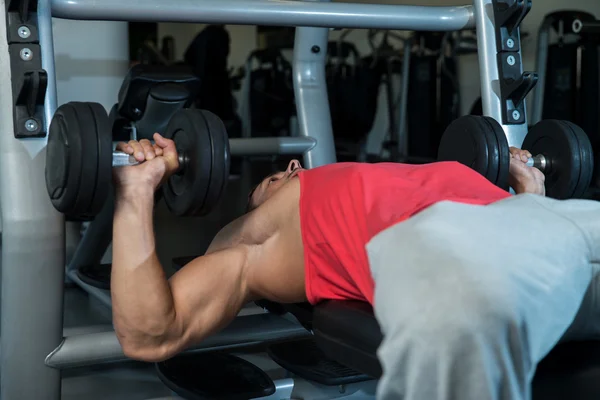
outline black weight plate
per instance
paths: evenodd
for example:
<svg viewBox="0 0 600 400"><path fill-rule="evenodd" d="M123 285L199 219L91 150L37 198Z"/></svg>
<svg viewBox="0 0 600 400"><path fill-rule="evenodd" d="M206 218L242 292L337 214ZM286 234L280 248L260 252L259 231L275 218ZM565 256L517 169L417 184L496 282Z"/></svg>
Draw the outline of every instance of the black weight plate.
<svg viewBox="0 0 600 400"><path fill-rule="evenodd" d="M481 132L482 126L480 122L481 116L467 116L457 118L446 129L441 139L438 151L438 161L456 161L471 168L488 179L489 150L486 135Z"/></svg>
<svg viewBox="0 0 600 400"><path fill-rule="evenodd" d="M62 213L68 213L75 205L79 188L81 164L81 139L79 135L79 122L72 106L67 103L57 108L50 125L46 153L45 179L48 193L52 203L56 210Z"/></svg>
<svg viewBox="0 0 600 400"><path fill-rule="evenodd" d="M557 199L570 199L574 194L580 178L581 160L580 146L577 137L568 126L557 120L543 120L534 125L529 131L523 143L523 149L529 150L534 156L540 154L546 157L548 164L547 170L544 171L546 196Z"/></svg>
<svg viewBox="0 0 600 400"><path fill-rule="evenodd" d="M195 210L194 215L205 215L209 213L220 200L226 188L229 177L230 162L229 143L227 132L223 122L217 115L205 110L197 110L203 113L207 127L210 133L209 136L211 140L212 150L212 165L209 189L202 209Z"/></svg>
<svg viewBox="0 0 600 400"><path fill-rule="evenodd" d="M581 162L580 175L577 185L571 198L583 198L591 184L594 170L594 162L593 149L589 137L584 130L572 122L566 121L562 121L571 131L575 136L579 142L580 158Z"/></svg>
<svg viewBox="0 0 600 400"><path fill-rule="evenodd" d="M184 109L177 112L170 120L165 133L166 138L174 140L178 153L187 158L181 170L169 178L168 182L163 187L163 193L166 205L172 213L178 216L192 216L195 210L202 210L209 190L212 164L212 147L210 135L203 113L198 110Z"/></svg>
<svg viewBox="0 0 600 400"><path fill-rule="evenodd" d="M112 133L110 129L110 125L109 118L103 106L97 103L86 103L90 109L92 116L95 121L95 132L97 137L98 155L96 174L96 188L88 214L90 216L96 216L102 208L107 198L112 180Z"/></svg>
<svg viewBox="0 0 600 400"><path fill-rule="evenodd" d="M81 139L81 180L76 203L72 210L69 214L76 217L91 217L89 213L96 190L98 159L98 141L96 133L96 122L93 116L92 112L87 103L78 102L71 103L74 108L79 124L80 129L78 133Z"/></svg>
<svg viewBox="0 0 600 400"><path fill-rule="evenodd" d="M497 144L499 160L497 177L495 182L497 186L505 190L509 190L510 153L508 141L505 133L500 124L494 119L490 117L484 117L484 119L490 128L490 135L493 134L494 140Z"/></svg>
<svg viewBox="0 0 600 400"><path fill-rule="evenodd" d="M488 170L487 177L490 182L497 184L498 175L500 167L500 152L497 139L492 127L488 121L486 117L480 117L479 122L481 127L480 130L486 137L486 141L488 144Z"/></svg>

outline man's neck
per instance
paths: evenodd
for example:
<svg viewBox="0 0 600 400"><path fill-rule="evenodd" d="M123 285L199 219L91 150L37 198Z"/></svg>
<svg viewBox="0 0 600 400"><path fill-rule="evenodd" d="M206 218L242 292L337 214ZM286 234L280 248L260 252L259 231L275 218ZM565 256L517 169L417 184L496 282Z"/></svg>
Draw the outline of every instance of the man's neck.
<svg viewBox="0 0 600 400"><path fill-rule="evenodd" d="M299 181L292 181L279 190L275 195L250 213L245 214L228 224L216 235L208 249L207 254L240 244L259 245L265 242L279 231L284 224L288 223L292 214L298 212L300 188Z"/></svg>

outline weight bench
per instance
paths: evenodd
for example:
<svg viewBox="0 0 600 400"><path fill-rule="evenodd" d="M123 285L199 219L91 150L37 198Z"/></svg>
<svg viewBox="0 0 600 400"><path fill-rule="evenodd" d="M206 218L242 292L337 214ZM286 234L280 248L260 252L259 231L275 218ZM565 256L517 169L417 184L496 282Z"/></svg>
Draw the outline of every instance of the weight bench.
<svg viewBox="0 0 600 400"><path fill-rule="evenodd" d="M369 304L349 301L327 301L315 307L312 324L316 342L320 348L328 357L374 378L379 378L383 372L377 358L376 351L383 337ZM566 343L558 345L539 365L532 384L533 400L597 400L600 396L600 341Z"/></svg>
<svg viewBox="0 0 600 400"><path fill-rule="evenodd" d="M282 304L263 299L256 302L258 306L269 312L279 315L292 315L300 324L313 333L313 338L269 345L268 355L282 367L300 377L325 385L358 384L367 380L379 379L383 372L377 356L377 350L383 338L379 325L373 313L373 309L368 303L357 301L325 301L314 307L307 303L289 304ZM567 342L559 345L539 364L532 384L533 400L597 400L600 396L600 341ZM165 369L166 365L159 365L157 367L161 379L177 392L182 394L182 388L175 389L172 379ZM186 257L172 260L176 269L180 268L195 257ZM195 359L191 365L197 365L202 359ZM202 397L188 397L196 400Z"/></svg>

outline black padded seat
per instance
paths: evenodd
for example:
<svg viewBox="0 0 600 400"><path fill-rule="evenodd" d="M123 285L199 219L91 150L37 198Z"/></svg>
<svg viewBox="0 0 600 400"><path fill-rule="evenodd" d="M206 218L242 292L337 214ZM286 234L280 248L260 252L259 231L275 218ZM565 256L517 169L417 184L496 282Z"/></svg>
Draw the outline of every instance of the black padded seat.
<svg viewBox="0 0 600 400"><path fill-rule="evenodd" d="M600 399L600 341L584 341L559 344L539 365L533 383L533 400L595 400Z"/></svg>
<svg viewBox="0 0 600 400"><path fill-rule="evenodd" d="M297 320L300 324L308 330L312 330L313 312L313 306L308 302L303 303L283 304L264 299L255 301L255 304L271 313L278 315L283 315L290 312Z"/></svg>
<svg viewBox="0 0 600 400"><path fill-rule="evenodd" d="M313 330L317 343L327 356L341 363L375 378L379 378L382 372L376 353L383 337L370 305L361 302L341 301L327 301L314 308ZM563 343L555 348L539 365L532 386L534 400L600 400L600 341Z"/></svg>
<svg viewBox="0 0 600 400"><path fill-rule="evenodd" d="M345 365L375 378L380 378L382 371L376 352L383 337L370 305L366 303L354 301L326 301L314 307L313 318L313 332L317 343L327 356Z"/></svg>
<svg viewBox="0 0 600 400"><path fill-rule="evenodd" d="M275 384L267 374L255 365L241 358L227 354L215 352L185 353L162 362L156 363L156 371L159 378L163 383L181 397L187 400L211 400L215 399L244 400L269 396L275 393L276 389Z"/></svg>

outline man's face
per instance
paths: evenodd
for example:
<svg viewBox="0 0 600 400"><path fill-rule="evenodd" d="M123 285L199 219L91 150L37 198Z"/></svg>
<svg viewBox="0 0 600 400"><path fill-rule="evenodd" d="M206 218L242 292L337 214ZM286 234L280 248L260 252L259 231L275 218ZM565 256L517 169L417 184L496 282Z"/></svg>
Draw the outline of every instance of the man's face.
<svg viewBox="0 0 600 400"><path fill-rule="evenodd" d="M249 195L248 206L248 211L255 209L266 201L278 190L291 180L297 176L299 172L303 170L300 162L296 160L292 160L285 171L281 171L270 175L263 179Z"/></svg>

